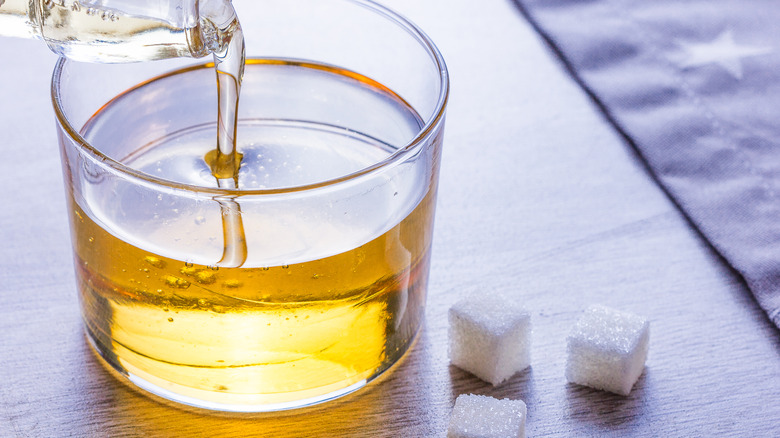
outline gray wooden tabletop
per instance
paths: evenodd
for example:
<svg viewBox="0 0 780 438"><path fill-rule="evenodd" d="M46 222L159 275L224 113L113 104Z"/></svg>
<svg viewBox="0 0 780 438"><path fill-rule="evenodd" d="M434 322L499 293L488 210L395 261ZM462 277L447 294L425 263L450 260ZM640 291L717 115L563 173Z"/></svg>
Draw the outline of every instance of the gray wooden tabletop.
<svg viewBox="0 0 780 438"><path fill-rule="evenodd" d="M463 392L522 399L528 404L528 436L727 436L780 437L780 331L769 322L744 285L690 225L652 179L634 152L612 129L509 0L388 0L384 3L415 21L437 42L450 68L452 87L445 140L425 327L413 349L389 375L350 397L315 408L272 415L238 417L206 415L160 404L126 387L103 369L84 339L78 311L60 165L49 94L49 79L55 58L40 41L0 40L0 146L5 157L0 163L0 237L0 437L194 436L409 437L444 436L454 399ZM496 389L447 363L447 309L458 299L476 291L505 291L532 311L533 337L532 367ZM650 352L645 371L628 398L567 384L564 375L565 336L581 311L593 302L645 315L651 320Z"/></svg>

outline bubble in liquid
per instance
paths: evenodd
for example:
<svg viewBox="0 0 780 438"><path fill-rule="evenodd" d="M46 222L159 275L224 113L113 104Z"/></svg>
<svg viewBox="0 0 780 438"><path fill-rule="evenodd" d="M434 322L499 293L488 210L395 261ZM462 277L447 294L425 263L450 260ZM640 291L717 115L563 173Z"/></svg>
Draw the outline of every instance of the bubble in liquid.
<svg viewBox="0 0 780 438"><path fill-rule="evenodd" d="M201 216L197 216L194 221L196 225L200 225L206 222L206 221L205 217Z"/></svg>
<svg viewBox="0 0 780 438"><path fill-rule="evenodd" d="M195 274L195 277L198 282L202 284L213 284L216 280L216 275L212 272L206 271L202 271Z"/></svg>
<svg viewBox="0 0 780 438"><path fill-rule="evenodd" d="M170 287L181 289L185 289L190 287L191 283L184 279L169 275L163 278L164 282Z"/></svg>
<svg viewBox="0 0 780 438"><path fill-rule="evenodd" d="M238 288L242 286L243 284L241 281L233 279L229 279L224 282L223 285L228 288Z"/></svg>
<svg viewBox="0 0 780 438"><path fill-rule="evenodd" d="M172 322L175 320L171 317L169 317L168 320L168 322Z"/></svg>
<svg viewBox="0 0 780 438"><path fill-rule="evenodd" d="M146 256L144 259L145 262L156 268L161 269L165 267L166 263L165 261L157 257L153 256Z"/></svg>
<svg viewBox="0 0 780 438"><path fill-rule="evenodd" d="M196 274L202 270L194 267L190 264L189 267L186 263L184 267L180 269L180 273L181 273L188 276L192 276Z"/></svg>
<svg viewBox="0 0 780 438"><path fill-rule="evenodd" d="M207 307L208 305L208 301L202 298L198 300L198 305L202 307Z"/></svg>

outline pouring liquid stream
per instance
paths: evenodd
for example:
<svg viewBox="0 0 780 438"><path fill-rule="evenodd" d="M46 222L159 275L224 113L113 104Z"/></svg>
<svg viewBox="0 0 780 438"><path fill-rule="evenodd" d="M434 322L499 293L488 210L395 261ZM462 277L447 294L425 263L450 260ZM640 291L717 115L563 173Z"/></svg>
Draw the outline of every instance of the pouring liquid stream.
<svg viewBox="0 0 780 438"><path fill-rule="evenodd" d="M245 49L243 33L234 13L228 23L219 23L221 33L229 40L213 53L218 89L217 146L203 157L212 174L216 178L218 187L224 189L239 189L239 172L242 156L237 150L236 141L239 97L245 62ZM229 267L241 267L247 259L247 246L240 206L234 197L222 197L215 199L220 205L222 221L224 247L222 257L216 266Z"/></svg>

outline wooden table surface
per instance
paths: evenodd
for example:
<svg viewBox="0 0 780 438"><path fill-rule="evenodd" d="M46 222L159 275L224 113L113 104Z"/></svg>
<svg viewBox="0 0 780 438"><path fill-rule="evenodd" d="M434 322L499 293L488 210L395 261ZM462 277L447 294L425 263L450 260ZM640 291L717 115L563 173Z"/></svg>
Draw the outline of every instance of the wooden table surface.
<svg viewBox="0 0 780 438"><path fill-rule="evenodd" d="M523 399L528 405L528 436L721 436L780 437L780 332L768 320L742 282L692 228L655 183L631 148L614 132L509 0L386 0L386 4L419 24L438 44L450 68L452 89L448 114L425 328L413 349L387 378L345 399L316 408L279 414L241 417L207 415L162 405L122 385L104 370L85 342L79 317L54 122L49 97L49 79L55 58L40 41L3 39L0 48L0 146L5 157L0 166L3 203L0 213L0 437L194 436L409 437L444 436L454 399L464 392ZM531 309L533 328L532 367L497 389L447 364L447 309L469 293L504 291ZM630 396L622 397L569 384L564 380L565 336L583 308L595 302L646 315L651 321L651 346L646 368Z"/></svg>

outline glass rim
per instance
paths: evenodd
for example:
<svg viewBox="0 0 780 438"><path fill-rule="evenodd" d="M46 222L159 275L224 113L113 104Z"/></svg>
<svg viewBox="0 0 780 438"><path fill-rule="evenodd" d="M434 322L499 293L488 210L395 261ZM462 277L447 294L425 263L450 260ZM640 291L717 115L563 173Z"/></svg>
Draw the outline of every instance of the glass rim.
<svg viewBox="0 0 780 438"><path fill-rule="evenodd" d="M56 118L59 124L66 132L69 138L77 143L79 148L87 152L102 165L122 174L154 185L200 193L228 196L269 195L303 192L347 183L397 164L420 149L431 134L443 121L449 95L449 75L444 59L437 47L424 31L412 22L394 11L371 0L345 0L371 10L396 24L417 40L428 53L438 70L440 89L436 104L431 114L413 138L405 145L383 159L356 171L337 177L313 183L278 188L262 189L239 189L217 188L180 183L151 175L132 168L106 155L88 142L70 122L62 107L61 82L63 72L67 65L74 62L62 57L56 62L51 81L51 97ZM206 62L159 75L142 82L112 98L112 100L147 83L151 80L193 69L207 67L212 62Z"/></svg>

